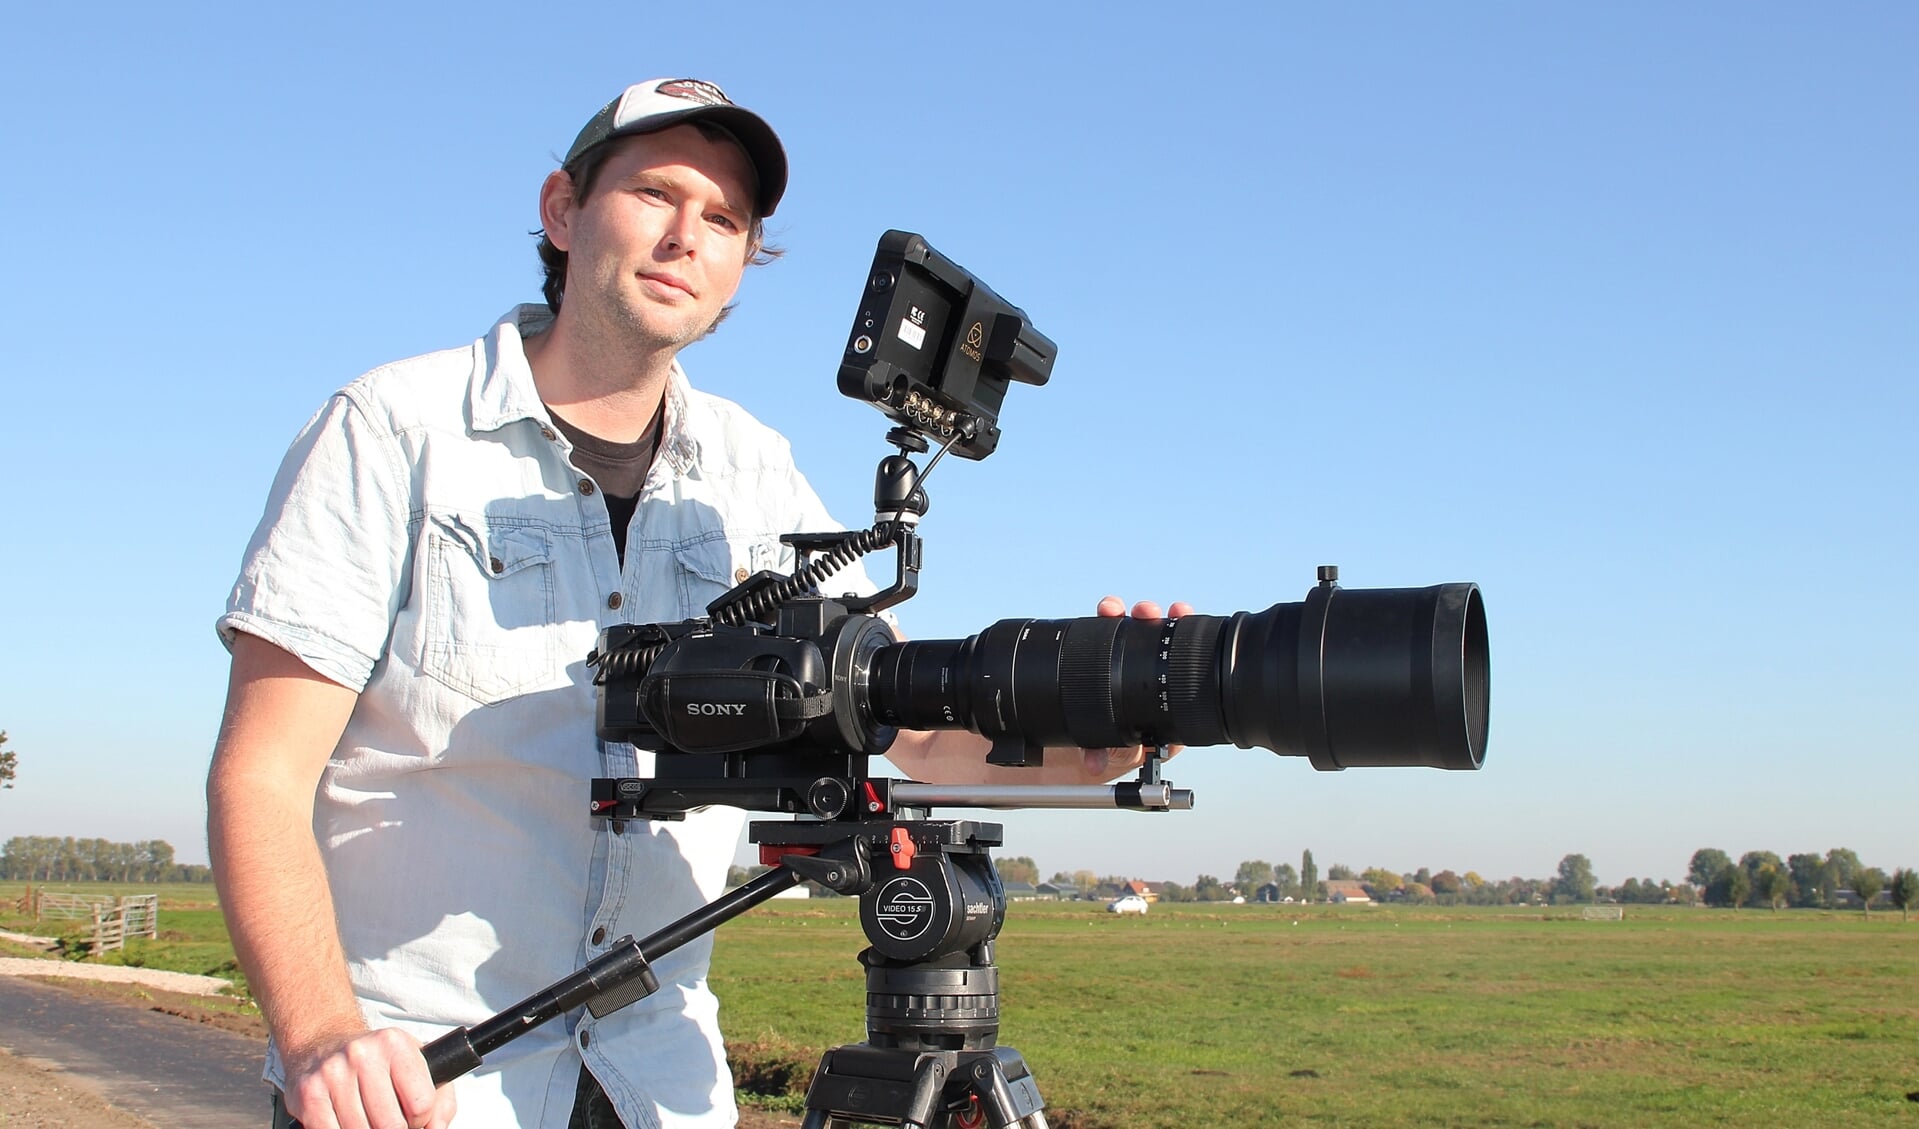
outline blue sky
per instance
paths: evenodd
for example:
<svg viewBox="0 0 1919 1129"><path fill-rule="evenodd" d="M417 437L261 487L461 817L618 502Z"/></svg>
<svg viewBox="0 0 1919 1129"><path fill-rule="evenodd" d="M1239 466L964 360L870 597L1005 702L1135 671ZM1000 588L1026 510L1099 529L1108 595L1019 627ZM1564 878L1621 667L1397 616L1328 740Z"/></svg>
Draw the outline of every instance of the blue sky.
<svg viewBox="0 0 1919 1129"><path fill-rule="evenodd" d="M1488 604L1493 660L1492 748L1482 773L1365 769L1330 775L1256 750L1194 749L1172 767L1201 803L1191 815L1014 813L1006 850L1060 868L1186 881L1254 858L1546 876L1568 852L1587 854L1602 882L1682 876L1693 849L1856 850L1869 865L1915 866L1919 425L1919 13L1895 5L976 5L932 16L898 5L692 7L682 17L586 3L546 16L520 6L34 6L10 16L0 87L6 100L4 301L15 326L0 416L0 722L22 760L18 788L0 794L0 833L170 839L185 860L205 859L201 786L224 692L226 658L211 629L286 443L328 392L382 361L467 341L536 289L536 187L588 116L629 81L668 74L710 78L776 124L793 159L793 185L771 227L787 258L749 275L736 317L684 357L694 379L779 427L840 519L864 522L884 421L834 390L836 361L877 236L890 227L916 231L1025 309L1061 349L1051 385L1011 391L997 454L935 475L922 595L902 611L915 638L963 637L1003 617L1088 615L1100 595L1188 600L1215 615L1300 599L1323 562L1355 588L1477 580Z"/></svg>

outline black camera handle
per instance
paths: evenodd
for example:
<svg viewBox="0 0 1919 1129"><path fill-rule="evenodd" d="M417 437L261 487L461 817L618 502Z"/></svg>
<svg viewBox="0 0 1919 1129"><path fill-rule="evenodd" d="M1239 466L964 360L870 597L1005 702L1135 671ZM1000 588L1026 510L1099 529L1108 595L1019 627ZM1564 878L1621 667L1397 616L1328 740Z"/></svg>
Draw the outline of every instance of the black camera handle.
<svg viewBox="0 0 1919 1129"><path fill-rule="evenodd" d="M600 1018L651 994L659 988L650 963L799 883L803 877L793 869L779 866L637 942L630 935L615 942L610 949L578 970L476 1025L456 1027L421 1047L432 1081L437 1088L480 1067L485 1055L581 1005ZM289 1129L302 1129L299 1121L292 1121Z"/></svg>
<svg viewBox="0 0 1919 1129"><path fill-rule="evenodd" d="M484 1056L554 1018L583 1005L596 1017L603 1017L655 992L659 988L650 963L799 883L802 875L782 866L764 874L637 942L628 935L575 973L534 993L519 1003L474 1026L455 1028L421 1048L436 1087L481 1066Z"/></svg>

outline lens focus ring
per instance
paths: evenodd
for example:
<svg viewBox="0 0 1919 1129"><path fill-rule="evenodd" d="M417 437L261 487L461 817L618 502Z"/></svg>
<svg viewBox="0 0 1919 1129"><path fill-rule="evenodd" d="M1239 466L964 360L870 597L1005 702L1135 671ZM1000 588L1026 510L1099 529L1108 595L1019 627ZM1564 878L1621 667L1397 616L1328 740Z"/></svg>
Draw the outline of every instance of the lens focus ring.
<svg viewBox="0 0 1919 1129"><path fill-rule="evenodd" d="M1167 680L1165 686L1172 731L1167 737L1178 743L1199 746L1226 744L1227 740L1219 690L1218 643L1224 621L1221 617L1193 615L1174 621L1166 670Z"/></svg>
<svg viewBox="0 0 1919 1129"><path fill-rule="evenodd" d="M1116 715L1113 679L1115 640L1125 619L1118 617L1096 617L1068 621L1061 647L1059 695L1069 733L1082 747L1101 748L1120 744L1125 738Z"/></svg>

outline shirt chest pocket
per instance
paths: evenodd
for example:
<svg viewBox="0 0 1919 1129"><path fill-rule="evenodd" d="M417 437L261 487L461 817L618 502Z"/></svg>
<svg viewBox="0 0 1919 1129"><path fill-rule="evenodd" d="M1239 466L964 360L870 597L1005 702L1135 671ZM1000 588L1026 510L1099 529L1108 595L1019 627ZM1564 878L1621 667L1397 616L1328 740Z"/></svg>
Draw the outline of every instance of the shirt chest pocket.
<svg viewBox="0 0 1919 1129"><path fill-rule="evenodd" d="M707 605L754 573L764 570L784 571L783 562L791 564L790 551L770 534L762 536L715 537L678 546L673 549L683 618L704 617L707 613Z"/></svg>
<svg viewBox="0 0 1919 1129"><path fill-rule="evenodd" d="M552 548L546 532L534 527L490 524L461 515L432 515L425 530L426 592L422 670L434 679L485 704L492 704L551 682L560 671L554 620L555 584Z"/></svg>

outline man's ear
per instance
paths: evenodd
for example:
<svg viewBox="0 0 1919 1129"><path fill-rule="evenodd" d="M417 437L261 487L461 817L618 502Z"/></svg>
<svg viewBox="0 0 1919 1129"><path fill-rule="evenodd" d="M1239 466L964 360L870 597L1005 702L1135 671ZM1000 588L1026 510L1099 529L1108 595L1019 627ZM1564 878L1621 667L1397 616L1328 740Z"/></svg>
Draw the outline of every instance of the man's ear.
<svg viewBox="0 0 1919 1129"><path fill-rule="evenodd" d="M568 226L575 207L574 181L565 170L559 169L549 174L542 185L539 196L540 226L555 248L563 252L570 251L570 233Z"/></svg>

